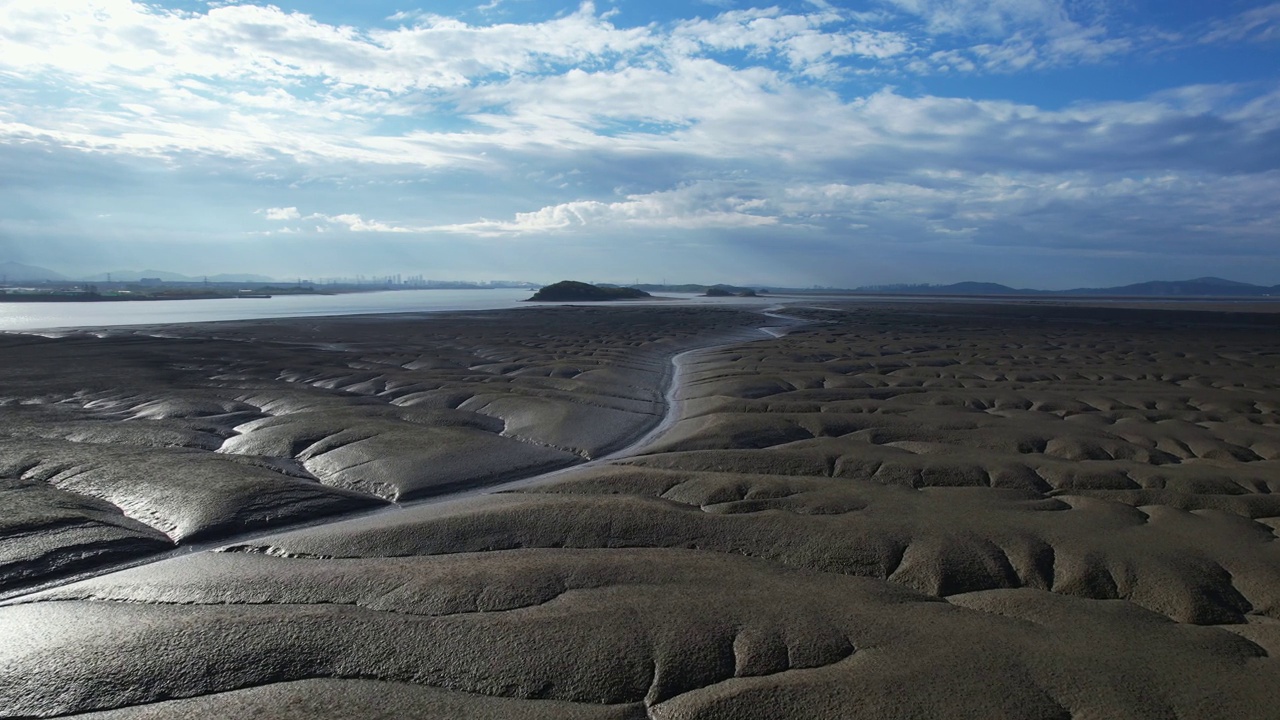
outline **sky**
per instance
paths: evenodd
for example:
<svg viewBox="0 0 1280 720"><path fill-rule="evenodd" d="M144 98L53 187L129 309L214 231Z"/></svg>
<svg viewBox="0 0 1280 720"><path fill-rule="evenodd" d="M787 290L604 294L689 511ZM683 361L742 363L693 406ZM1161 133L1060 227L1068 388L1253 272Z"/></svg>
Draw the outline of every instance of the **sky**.
<svg viewBox="0 0 1280 720"><path fill-rule="evenodd" d="M1269 285L1280 282L1280 2L1241 0L886 0L755 3L744 0L545 0L297 2L74 0L0 0L0 259L44 266L69 274L145 268L196 274L251 272L292 279L400 273L439 279L771 284L798 287L982 281L1051 290L1210 275Z"/></svg>

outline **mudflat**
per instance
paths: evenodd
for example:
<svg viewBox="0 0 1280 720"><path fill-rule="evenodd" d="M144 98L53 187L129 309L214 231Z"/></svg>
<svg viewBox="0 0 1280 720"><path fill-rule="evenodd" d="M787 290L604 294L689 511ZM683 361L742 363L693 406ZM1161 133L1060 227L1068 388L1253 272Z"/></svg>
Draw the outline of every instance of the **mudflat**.
<svg viewBox="0 0 1280 720"><path fill-rule="evenodd" d="M647 429L664 410L662 387L672 353L703 339L749 335L759 316L732 310L698 312L677 308L623 308L607 313L588 308L563 307L497 312L251 321L0 336L0 493L7 511L0 519L0 595L57 577L236 534L368 509L563 467L606 452Z"/></svg>
<svg viewBox="0 0 1280 720"><path fill-rule="evenodd" d="M1267 718L1280 706L1280 313L1055 304L798 304L787 311L812 323L781 337L714 347L683 364L678 423L635 455L557 475L546 484L406 508L226 544L201 552L57 587L0 607L0 707L8 717L495 717L494 718L1167 717ZM659 402L664 358L687 337L707 339L754 322L733 312L707 309L575 308L547 342L563 352L590 342L573 338L574 322L615 327L624 313L684 313L685 335L634 332L626 342L601 330L595 355L622 366L604 384L562 389L566 403ZM291 457L321 489L392 499L432 463L408 454L396 472L338 483L273 424L311 407L304 402L271 414L248 387L231 396L261 414L227 420L233 432L221 434L156 416L102 419L102 428L130 424L221 439L213 450L283 468ZM429 352L366 347L334 388L248 363L210 374L212 383L298 385L345 403L299 419L330 432L387 389L374 374L435 361ZM548 423L542 385L528 392L503 370L502 419L529 417L521 436L581 458L635 435L634 425ZM76 492L30 473L10 474L17 493ZM168 388L187 408L211 401L171 378L148 378L149 388ZM19 446L55 421L11 422ZM218 335L253 349L257 325ZM366 465L411 441L371 446ZM127 348L103 354L103 367L120 367ZM79 513L92 521L111 512L103 505ZM198 417L254 412L234 405ZM537 367L573 365L554 353Z"/></svg>

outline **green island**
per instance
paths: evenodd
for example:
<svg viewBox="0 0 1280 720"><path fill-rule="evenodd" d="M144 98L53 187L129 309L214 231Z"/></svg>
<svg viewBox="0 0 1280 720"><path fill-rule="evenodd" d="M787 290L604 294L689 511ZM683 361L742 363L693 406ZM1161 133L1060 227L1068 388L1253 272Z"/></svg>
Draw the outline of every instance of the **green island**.
<svg viewBox="0 0 1280 720"><path fill-rule="evenodd" d="M537 291L528 301L533 302L548 302L609 301L639 299L652 297L649 293L639 289L624 287L603 287L583 282L566 280L545 286Z"/></svg>

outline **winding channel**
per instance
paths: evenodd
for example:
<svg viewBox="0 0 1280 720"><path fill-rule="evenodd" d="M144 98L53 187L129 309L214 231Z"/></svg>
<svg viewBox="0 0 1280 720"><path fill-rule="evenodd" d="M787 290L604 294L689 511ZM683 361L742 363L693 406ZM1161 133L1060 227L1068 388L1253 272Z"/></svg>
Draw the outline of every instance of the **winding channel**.
<svg viewBox="0 0 1280 720"><path fill-rule="evenodd" d="M750 338L743 333L715 338L711 343L679 352L671 356L661 382L665 387L662 403L663 411L654 424L623 446L606 454L558 469L518 478L465 488L361 511L342 513L180 545L158 554L103 566L6 593L0 591L0 604L17 603L45 591L146 566L177 560L186 556L312 529L360 522L382 515L446 506L472 498L545 485L572 473L635 456L658 441L680 420L682 402L678 399L687 382L687 370L693 357L723 348L768 338ZM771 338L781 338L793 329L812 322L783 314L784 306L776 306L758 311L764 316L782 321L782 324L759 327L754 330Z"/></svg>

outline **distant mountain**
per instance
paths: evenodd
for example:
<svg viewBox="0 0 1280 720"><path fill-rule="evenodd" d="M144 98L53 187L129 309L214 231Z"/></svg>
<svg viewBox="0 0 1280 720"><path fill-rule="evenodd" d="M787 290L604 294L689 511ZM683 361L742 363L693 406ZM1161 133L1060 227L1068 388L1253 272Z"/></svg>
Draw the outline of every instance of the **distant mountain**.
<svg viewBox="0 0 1280 720"><path fill-rule="evenodd" d="M1268 287L1211 277L1203 277L1184 281L1154 281L1114 287L1098 288L1081 288L1059 291L1051 291L1028 289L1016 289L1001 284L977 282L964 282L947 285L896 285L860 287L854 291L881 294L987 296L997 295L1038 296L1177 297L1226 297L1230 298L1280 296L1280 285Z"/></svg>
<svg viewBox="0 0 1280 720"><path fill-rule="evenodd" d="M932 285L924 284L869 286L856 288L854 292L861 292L881 294L941 295L1031 295L1042 294L1047 291L1027 289L1016 289L1001 284L993 283L967 281L948 285Z"/></svg>
<svg viewBox="0 0 1280 720"><path fill-rule="evenodd" d="M628 286L637 289L650 292L668 292L691 293L700 293L705 292L711 286L702 284L677 284L673 285L657 284L637 284ZM603 282L600 286L607 286Z"/></svg>
<svg viewBox="0 0 1280 720"><path fill-rule="evenodd" d="M933 288L930 292L934 294L953 295L1017 295L1040 294L1045 291L1025 289L1015 289L1001 284L981 282L962 282Z"/></svg>
<svg viewBox="0 0 1280 720"><path fill-rule="evenodd" d="M236 274L225 274L211 275L207 277L208 281L213 282L233 282L256 283L268 283L277 282L276 279L268 276L253 274ZM193 278L193 280L203 280L204 278Z"/></svg>
<svg viewBox="0 0 1280 720"><path fill-rule="evenodd" d="M143 278L156 278L166 282L188 282L192 278L176 273L153 270L115 270L110 272L104 272L86 276L80 279L91 282L136 282Z"/></svg>
<svg viewBox="0 0 1280 720"><path fill-rule="evenodd" d="M143 278L157 278L165 282L202 282L206 279L203 275L196 277L170 272L151 269L143 270L122 270L100 273L85 277L71 278L55 271L46 268L14 262L2 262L0 266L0 277L10 282L74 281L99 282L137 282ZM237 282L260 284L274 282L274 278L262 275L243 273L208 275L207 280L212 283Z"/></svg>
<svg viewBox="0 0 1280 720"><path fill-rule="evenodd" d="M26 282L51 280L56 281L67 279L62 275L46 268L14 262L2 262L0 266L0 277L9 282Z"/></svg>
<svg viewBox="0 0 1280 720"><path fill-rule="evenodd" d="M1280 286L1273 287L1261 286L1213 277L1203 277L1182 281L1155 281L1108 288L1086 288L1063 291L1062 294L1077 295L1100 295L1134 297L1258 297L1276 294L1280 294Z"/></svg>
<svg viewBox="0 0 1280 720"><path fill-rule="evenodd" d="M598 283L602 287L628 287L649 292L703 293L713 290L722 291L732 295L742 295L756 292L757 288L753 287L726 285L728 284L685 284L671 285L649 284L638 284L623 286L606 283Z"/></svg>
<svg viewBox="0 0 1280 720"><path fill-rule="evenodd" d="M241 273L211 275L207 276L190 276L178 273L150 269L146 270L119 270L108 273L99 273L82 279L93 282L137 282L143 278L155 278L165 282L183 283L208 281L217 283L228 282L265 283L274 282L274 278L262 275Z"/></svg>

